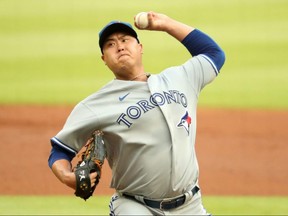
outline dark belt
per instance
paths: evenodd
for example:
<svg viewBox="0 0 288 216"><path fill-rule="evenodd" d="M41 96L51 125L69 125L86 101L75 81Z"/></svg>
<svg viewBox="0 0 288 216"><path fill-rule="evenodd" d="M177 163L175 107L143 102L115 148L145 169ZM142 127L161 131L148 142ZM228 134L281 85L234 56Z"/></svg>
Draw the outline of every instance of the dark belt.
<svg viewBox="0 0 288 216"><path fill-rule="evenodd" d="M157 208L163 210L168 210L176 208L184 204L186 197L184 194L183 196L176 198L175 199L158 201L152 200L145 198L143 198L144 201L146 205L153 208ZM199 191L199 187L195 186L191 191L193 196ZM134 200L138 201L134 196L123 193L125 194L122 195L128 198L134 199Z"/></svg>

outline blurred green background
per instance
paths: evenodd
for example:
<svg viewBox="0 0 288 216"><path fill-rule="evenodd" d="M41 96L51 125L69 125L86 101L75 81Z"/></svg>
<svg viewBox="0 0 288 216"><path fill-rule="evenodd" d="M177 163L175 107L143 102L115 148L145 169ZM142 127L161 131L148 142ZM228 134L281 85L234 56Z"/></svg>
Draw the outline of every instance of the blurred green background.
<svg viewBox="0 0 288 216"><path fill-rule="evenodd" d="M75 198L75 196L0 196L0 215L109 215L109 208L108 208L110 197L106 196L94 196L85 201L81 199ZM214 215L258 215L256 216L265 215L287 215L288 209L287 203L288 199L287 197L258 197L252 196L248 197L226 196L222 197L216 196L203 196L203 203L208 212L210 212Z"/></svg>
<svg viewBox="0 0 288 216"><path fill-rule="evenodd" d="M207 33L215 39L224 50L226 54L226 63L223 68L220 75L213 84L204 89L200 99L200 106L213 107L229 107L275 109L288 109L288 103L288 63L287 59L288 41L288 0L216 0L205 0L197 1L189 0L167 1L161 0L131 1L65 0L0 0L0 104L74 104L98 89L113 78L112 74L103 64L98 46L98 33L105 24L112 20L119 19L133 23L133 16L139 12L151 10L164 13L178 20L194 26ZM190 57L188 53L180 43L166 34L160 32L138 31L140 39L144 46L144 61L146 72L157 73L169 66L181 64Z"/></svg>
<svg viewBox="0 0 288 216"><path fill-rule="evenodd" d="M105 1L91 0L0 0L0 104L24 104L73 105L98 89L113 78L112 73L103 64L98 46L98 33L104 25L110 21L119 19L133 23L133 18L138 12L151 10L164 13L178 20L196 27L212 36L224 50L226 54L226 62L218 78L204 89L200 99L199 105L203 107L247 108L264 109L288 109L288 63L286 59L288 55L288 0L282 0L176 0L148 0L144 1L114 0ZM85 214L95 214L108 214L108 206L109 197L92 198L89 202L84 204L74 197L46 197L0 196L0 215L19 214L33 215L46 214L80 214L85 211ZM156 73L169 66L181 64L191 56L180 43L166 34L160 32L138 31L140 39L144 46L144 64L147 72ZM287 197L208 197L204 197L204 203L207 209L213 209L213 215L233 214L260 215L268 214L277 215L288 213ZM96 204L91 202L96 199Z"/></svg>

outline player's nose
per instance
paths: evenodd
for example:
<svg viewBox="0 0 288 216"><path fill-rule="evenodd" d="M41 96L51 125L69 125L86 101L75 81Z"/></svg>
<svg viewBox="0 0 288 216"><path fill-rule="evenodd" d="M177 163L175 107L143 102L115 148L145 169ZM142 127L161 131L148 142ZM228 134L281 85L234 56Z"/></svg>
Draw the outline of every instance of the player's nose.
<svg viewBox="0 0 288 216"><path fill-rule="evenodd" d="M124 47L118 47L118 52L120 52L124 50Z"/></svg>
<svg viewBox="0 0 288 216"><path fill-rule="evenodd" d="M122 43L118 43L117 46L118 52L120 52L124 50L124 45Z"/></svg>

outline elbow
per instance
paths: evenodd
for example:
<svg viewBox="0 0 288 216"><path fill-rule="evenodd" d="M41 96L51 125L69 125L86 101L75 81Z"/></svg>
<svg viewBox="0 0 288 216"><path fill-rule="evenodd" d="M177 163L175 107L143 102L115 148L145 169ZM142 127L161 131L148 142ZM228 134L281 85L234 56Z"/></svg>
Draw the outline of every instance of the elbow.
<svg viewBox="0 0 288 216"><path fill-rule="evenodd" d="M219 60L219 65L217 66L218 70L220 70L224 64L226 59L226 56L223 50L221 49L219 53L219 58L218 62Z"/></svg>
<svg viewBox="0 0 288 216"><path fill-rule="evenodd" d="M226 57L224 52L219 46L218 48L206 55L213 61L213 62L216 67L219 72L220 70L224 64L226 59Z"/></svg>
<svg viewBox="0 0 288 216"><path fill-rule="evenodd" d="M53 145L51 151L50 155L48 159L48 164L51 169L52 169L52 165L53 165L55 161L62 159L64 159L70 162L71 162L75 155L73 153L69 152L64 149L61 149L63 148L56 146L58 145Z"/></svg>
<svg viewBox="0 0 288 216"><path fill-rule="evenodd" d="M52 166L55 161L56 160L52 160L51 155L50 155L48 159L48 165L50 168L51 170L52 168Z"/></svg>

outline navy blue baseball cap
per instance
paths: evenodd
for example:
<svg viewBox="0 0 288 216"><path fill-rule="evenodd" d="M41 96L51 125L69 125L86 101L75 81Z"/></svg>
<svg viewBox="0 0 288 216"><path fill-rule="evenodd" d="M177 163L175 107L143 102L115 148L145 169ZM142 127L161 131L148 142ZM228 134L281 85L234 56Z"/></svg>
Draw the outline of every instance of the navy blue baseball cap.
<svg viewBox="0 0 288 216"><path fill-rule="evenodd" d="M123 32L127 33L137 39L137 40L139 44L139 40L136 32L133 28L130 23L126 22L118 21L112 21L106 25L99 33L99 44L102 54L103 52L103 47L104 43L108 37L112 34L116 32Z"/></svg>

